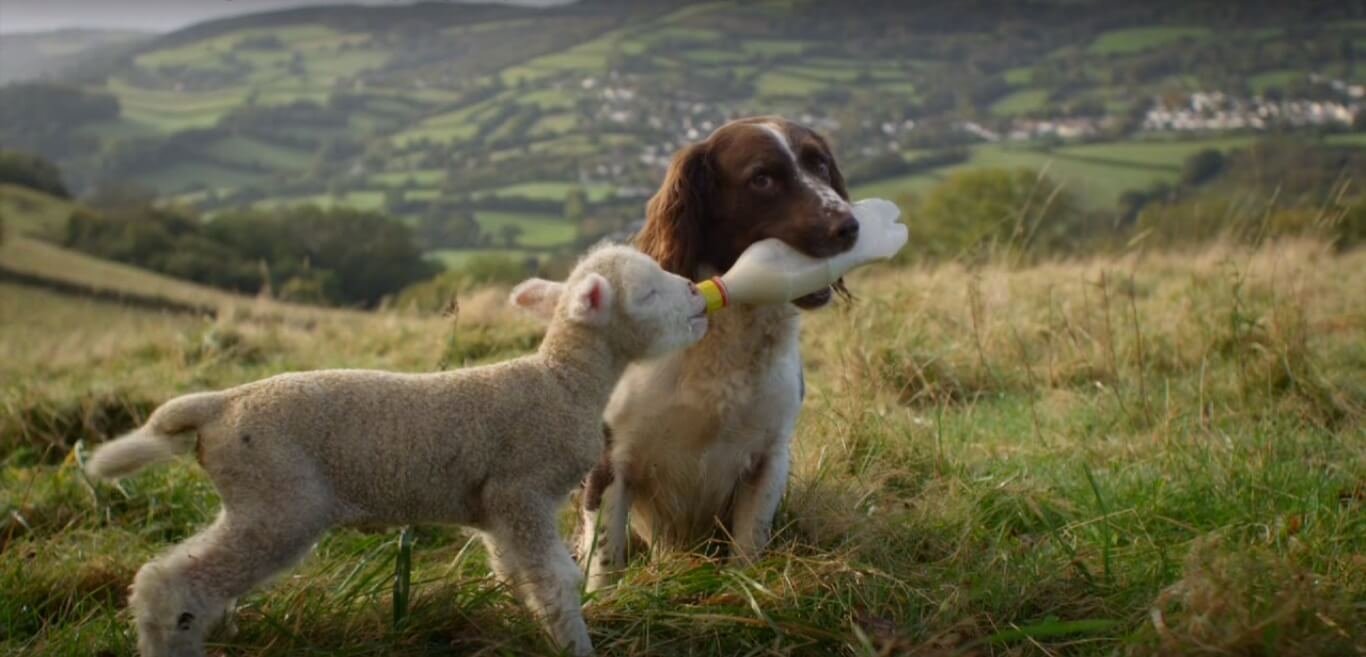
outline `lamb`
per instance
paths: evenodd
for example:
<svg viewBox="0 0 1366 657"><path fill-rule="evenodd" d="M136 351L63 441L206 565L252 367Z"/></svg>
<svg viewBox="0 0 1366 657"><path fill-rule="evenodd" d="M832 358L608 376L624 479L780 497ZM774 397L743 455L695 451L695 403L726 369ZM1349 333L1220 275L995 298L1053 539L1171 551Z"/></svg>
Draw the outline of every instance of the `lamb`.
<svg viewBox="0 0 1366 657"><path fill-rule="evenodd" d="M196 455L221 495L222 509L211 526L141 567L132 584L130 600L143 657L203 656L206 633L230 612L237 598L299 560L327 529L341 525L453 523L480 531L496 573L544 624L554 641L577 656L593 653L579 598L581 576L557 530L554 512L599 460L603 446L601 417L610 395L628 363L695 345L707 330L705 302L688 279L664 272L652 259L629 247L608 246L587 253L564 284L532 278L513 289L511 303L550 321L537 353L497 364L431 374L406 374L361 370L329 370L283 374L221 391L183 395L160 406L142 427L95 450L86 468L91 477L120 478L194 448L196 441L179 436L197 431Z"/></svg>

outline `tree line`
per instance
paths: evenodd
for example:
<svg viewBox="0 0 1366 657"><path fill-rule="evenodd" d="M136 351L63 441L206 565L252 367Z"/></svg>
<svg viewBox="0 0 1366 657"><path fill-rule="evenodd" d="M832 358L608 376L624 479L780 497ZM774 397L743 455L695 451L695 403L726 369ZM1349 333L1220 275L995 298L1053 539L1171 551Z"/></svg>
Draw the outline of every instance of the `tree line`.
<svg viewBox="0 0 1366 657"><path fill-rule="evenodd" d="M221 214L206 221L186 208L160 206L143 199L94 198L91 207L79 209L69 218L62 244L72 249L212 286L252 294L267 290L275 297L299 303L373 307L410 284L430 278L440 271L440 266L425 259L410 227L383 214L343 208L322 209L313 205L271 210L243 210Z"/></svg>

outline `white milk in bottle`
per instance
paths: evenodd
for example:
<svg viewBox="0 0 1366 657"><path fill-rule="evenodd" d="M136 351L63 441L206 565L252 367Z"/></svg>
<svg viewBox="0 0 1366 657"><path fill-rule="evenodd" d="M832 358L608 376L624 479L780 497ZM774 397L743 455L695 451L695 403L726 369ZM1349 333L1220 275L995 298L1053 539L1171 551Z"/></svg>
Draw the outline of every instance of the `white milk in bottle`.
<svg viewBox="0 0 1366 657"><path fill-rule="evenodd" d="M883 199L869 199L853 204L853 214L860 228L856 243L849 251L824 259L813 258L797 251L780 240L772 238L753 243L737 260L733 267L724 274L698 284L698 289L707 300L709 313L734 304L762 305L788 302L823 289L851 270L869 263L890 258L904 246L908 238L907 226L897 222L900 212L896 205Z"/></svg>

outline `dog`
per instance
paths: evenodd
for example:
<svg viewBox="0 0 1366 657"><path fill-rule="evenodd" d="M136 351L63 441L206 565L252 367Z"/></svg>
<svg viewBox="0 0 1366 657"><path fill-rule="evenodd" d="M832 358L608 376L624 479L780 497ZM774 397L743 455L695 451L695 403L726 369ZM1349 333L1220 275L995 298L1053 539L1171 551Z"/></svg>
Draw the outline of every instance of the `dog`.
<svg viewBox="0 0 1366 657"><path fill-rule="evenodd" d="M799 309L810 310L828 305L836 293L847 296L843 281L784 305L730 307L715 314L709 334L690 350L629 367L614 391L604 415L605 456L584 482L577 553L586 566L590 592L611 585L624 567L631 534L654 550L688 550L723 536L733 558L750 562L766 547L789 474L790 447L805 391L799 347ZM811 129L774 115L729 121L704 140L677 152L660 189L647 205L647 220L634 242L666 270L697 281L726 272L751 244L774 237L812 257L828 257L851 249L857 240L859 225L853 215L847 188L826 138Z"/></svg>

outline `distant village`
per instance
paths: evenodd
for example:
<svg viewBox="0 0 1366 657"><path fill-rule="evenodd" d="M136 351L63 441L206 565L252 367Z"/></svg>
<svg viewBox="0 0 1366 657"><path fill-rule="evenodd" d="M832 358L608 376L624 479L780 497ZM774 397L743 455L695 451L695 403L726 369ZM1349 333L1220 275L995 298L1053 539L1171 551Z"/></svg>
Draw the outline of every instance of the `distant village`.
<svg viewBox="0 0 1366 657"><path fill-rule="evenodd" d="M1202 91L1154 97L1142 118L1127 117L1136 131L1151 133L1202 133L1307 128L1348 128L1366 106L1366 86L1312 77L1312 81L1327 84L1338 97L1334 99L1304 99L1255 96L1247 99L1219 91ZM590 118L603 132L644 130L654 135L630 158L634 165L661 172L678 150L701 139L727 121L747 114L752 108L729 103L681 98L681 94L655 93L636 87L631 77L614 72L608 75L561 82L598 97ZM967 134L970 141L1015 142L1052 139L1071 140L1094 138L1112 131L1126 117L1110 116L1019 117L1002 124L960 120L946 127ZM841 130L841 123L833 117L807 111L793 118L822 132L840 134L843 149L867 158L904 149L910 135L925 128L914 119L890 120L866 120L855 130ZM632 165L611 161L584 162L579 175L583 183L621 181L624 170ZM620 188L619 196L647 195L648 189ZM942 123L933 129L945 129Z"/></svg>

